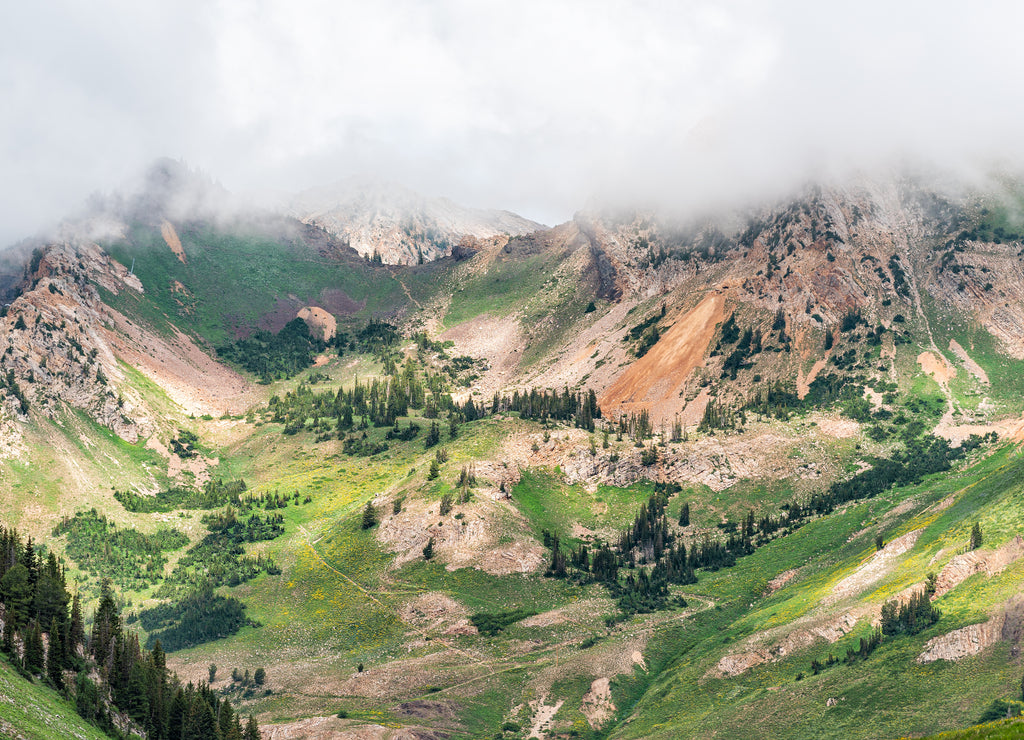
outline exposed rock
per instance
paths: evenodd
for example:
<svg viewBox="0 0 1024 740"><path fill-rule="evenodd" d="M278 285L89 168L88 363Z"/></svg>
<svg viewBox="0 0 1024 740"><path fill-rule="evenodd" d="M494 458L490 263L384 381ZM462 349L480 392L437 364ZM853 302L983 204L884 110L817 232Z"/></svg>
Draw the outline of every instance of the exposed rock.
<svg viewBox="0 0 1024 740"><path fill-rule="evenodd" d="M298 312L297 317L303 320L309 328L311 333L314 337L323 341L328 341L333 338L336 332L337 321L332 315L322 308L313 306L315 307L304 307Z"/></svg>
<svg viewBox="0 0 1024 740"><path fill-rule="evenodd" d="M958 660L964 657L977 654L990 645L999 640L1001 636L1003 617L989 619L983 623L968 626L929 640L926 644L923 653L917 657L917 663L927 663L939 660Z"/></svg>
<svg viewBox="0 0 1024 740"><path fill-rule="evenodd" d="M748 650L723 656L715 666L706 673L707 677L730 677L739 675L752 668L768 662L774 662L810 646L819 641L834 643L852 630L860 618L866 614L868 610L858 609L828 618L812 616L781 628L751 636L744 643Z"/></svg>
<svg viewBox="0 0 1024 740"><path fill-rule="evenodd" d="M925 644L923 652L917 658L917 663L926 663L942 660L956 661L962 658L978 654L991 645L1001 641L1008 641L1016 652L1019 648L1024 626L1024 597L1018 596L1009 600L1000 613L985 622L968 626L931 639Z"/></svg>
<svg viewBox="0 0 1024 740"><path fill-rule="evenodd" d="M798 568L794 568L783 572L771 579L767 585L766 590L766 595L770 595L791 581L798 573L800 569Z"/></svg>
<svg viewBox="0 0 1024 740"><path fill-rule="evenodd" d="M14 301L0 322L0 353L4 358L7 409L21 415L22 405L12 402L13 381L24 395L30 407L54 419L62 403L83 410L96 421L132 443L152 430L154 424L136 392L126 382L106 330L110 315L95 286L99 285L115 294L122 290L142 291L139 279L93 244L74 244L66 242L49 246L43 251L23 293Z"/></svg>
<svg viewBox="0 0 1024 740"><path fill-rule="evenodd" d="M879 581L896 566L898 557L911 549L921 534L922 530L918 529L907 533L888 543L881 550L876 552L853 573L843 579L835 585L831 593L822 601L826 604L832 604L848 597L853 596Z"/></svg>
<svg viewBox="0 0 1024 740"><path fill-rule="evenodd" d="M936 597L941 596L974 574L984 572L990 577L1001 572L1012 563L1024 556L1024 539L1019 535L996 550L979 550L966 552L952 558L940 572L937 579Z"/></svg>
<svg viewBox="0 0 1024 740"><path fill-rule="evenodd" d="M602 677L593 681L589 690L582 698L580 710L587 719L589 725L594 729L598 729L602 726L614 715L616 708L612 701L609 678Z"/></svg>

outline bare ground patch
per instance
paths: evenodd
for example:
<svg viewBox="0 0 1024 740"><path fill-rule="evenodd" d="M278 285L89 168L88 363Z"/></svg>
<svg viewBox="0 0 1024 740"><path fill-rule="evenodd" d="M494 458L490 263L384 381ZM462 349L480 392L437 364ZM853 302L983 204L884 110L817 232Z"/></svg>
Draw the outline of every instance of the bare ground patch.
<svg viewBox="0 0 1024 740"><path fill-rule="evenodd" d="M851 597L878 582L892 571L897 565L899 556L907 552L913 547L923 530L918 529L907 533L888 543L857 568L855 572L839 581L833 588L831 593L823 599L823 604L834 604L846 598Z"/></svg>
<svg viewBox="0 0 1024 740"><path fill-rule="evenodd" d="M490 367L474 385L474 389L488 395L503 389L511 383L517 374L521 359L521 349L527 342L517 319L513 317L496 317L484 315L459 324L443 333L439 339L454 341L455 353L487 358Z"/></svg>
<svg viewBox="0 0 1024 740"><path fill-rule="evenodd" d="M187 413L198 416L242 413L259 400L258 394L240 374L217 362L205 353L186 335L176 330L173 337L167 338L156 335L131 321L119 312L107 307L107 317L115 325L113 330L104 329L110 345L121 359L141 372L157 384Z"/></svg>
<svg viewBox="0 0 1024 740"><path fill-rule="evenodd" d="M919 663L927 663L939 660L957 661L962 658L978 654L991 645L1001 641L1008 641L1016 647L1021 640L1022 626L1024 626L1024 597L1016 596L1009 600L998 613L985 622L968 626L931 639L925 644L923 652L915 660Z"/></svg>
<svg viewBox="0 0 1024 740"><path fill-rule="evenodd" d="M429 592L414 598L399 609L399 616L402 621L423 630L435 631L445 634L477 634L477 630L469 621L469 609L443 592Z"/></svg>
<svg viewBox="0 0 1024 740"><path fill-rule="evenodd" d="M939 356L932 352L928 351L923 351L917 358L917 362L925 373L932 376L939 384L945 387L952 378L956 376L956 368L951 365L944 357Z"/></svg>
<svg viewBox="0 0 1024 740"><path fill-rule="evenodd" d="M794 579L799 572L800 568L793 568L781 573L769 581L766 590L766 595L770 595L778 590Z"/></svg>
<svg viewBox="0 0 1024 740"><path fill-rule="evenodd" d="M187 257L180 240L173 225L168 220L163 220L160 229L165 242L181 263L187 264Z"/></svg>
<svg viewBox="0 0 1024 740"><path fill-rule="evenodd" d="M1024 539L1019 535L995 550L975 550L954 556L939 573L936 586L936 597L943 595L976 573L985 572L989 577L999 574L1014 562L1024 556Z"/></svg>
<svg viewBox="0 0 1024 740"><path fill-rule="evenodd" d="M717 326L725 317L725 294L714 292L706 296L697 306L676 322L645 355L630 365L599 398L602 412L612 417L647 410L652 413L652 421L671 420L674 414L683 410L685 403L679 396L689 374L703 363L705 353Z"/></svg>
<svg viewBox="0 0 1024 740"><path fill-rule="evenodd" d="M580 708L592 728L598 729L614 716L616 709L611 697L610 680L606 677L602 677L593 681L589 690L583 697Z"/></svg>
<svg viewBox="0 0 1024 740"><path fill-rule="evenodd" d="M964 366L978 381L984 385L989 385L990 381L984 369L979 365L969 356L964 348L963 348L956 340L950 339L949 349L963 362Z"/></svg>
<svg viewBox="0 0 1024 740"><path fill-rule="evenodd" d="M722 657L715 666L708 670L704 677L710 678L733 677L764 663L777 661L821 641L834 643L850 632L862 617L871 613L871 608L859 608L836 615L826 617L814 615L803 618L794 623L753 635L745 641L742 650Z"/></svg>
<svg viewBox="0 0 1024 740"><path fill-rule="evenodd" d="M407 502L399 514L390 514L383 519L377 531L378 539L398 554L394 566L399 567L405 563L422 557L422 550L433 537L435 557L450 568L473 567L493 574L530 573L538 569L544 561L543 550L540 544L522 535L523 528L505 527L501 523L520 518L521 514L504 500L495 500L479 491L471 502L459 505L458 511L463 517L455 520L453 513L441 516L438 501L415 500ZM511 542L501 542L502 535L511 536Z"/></svg>

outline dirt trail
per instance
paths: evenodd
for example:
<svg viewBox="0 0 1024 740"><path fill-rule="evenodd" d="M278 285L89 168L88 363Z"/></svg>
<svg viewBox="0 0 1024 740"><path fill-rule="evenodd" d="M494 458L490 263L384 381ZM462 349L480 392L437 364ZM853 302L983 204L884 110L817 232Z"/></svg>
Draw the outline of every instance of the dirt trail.
<svg viewBox="0 0 1024 740"><path fill-rule="evenodd" d="M423 308L422 304L417 300L413 296L405 283L398 275L397 271L393 271L392 274L395 278L409 299L418 309L422 310Z"/></svg>
<svg viewBox="0 0 1024 740"><path fill-rule="evenodd" d="M715 291L705 297L697 306L673 325L649 352L626 369L599 399L602 412L614 417L620 414L638 412L644 409L652 412L652 421L656 423L662 419L670 419L685 407L685 399L680 398L680 393L687 378L694 369L703 364L704 355L714 335L716 327L725 317L725 295Z"/></svg>
<svg viewBox="0 0 1024 740"><path fill-rule="evenodd" d="M180 240L172 224L165 219L161 224L161 233L168 246L182 264L187 264L187 257Z"/></svg>
<svg viewBox="0 0 1024 740"><path fill-rule="evenodd" d="M342 578L362 593L369 600L373 602L383 609L390 610L391 608L375 596L359 583L340 570L335 567L316 549L308 531L301 524L299 528L303 534L307 547L325 567ZM454 652L458 653L480 664L484 664L480 657L462 649L439 637L435 634L431 635L428 631L414 624L406 623L425 638L430 637L433 641L441 643Z"/></svg>

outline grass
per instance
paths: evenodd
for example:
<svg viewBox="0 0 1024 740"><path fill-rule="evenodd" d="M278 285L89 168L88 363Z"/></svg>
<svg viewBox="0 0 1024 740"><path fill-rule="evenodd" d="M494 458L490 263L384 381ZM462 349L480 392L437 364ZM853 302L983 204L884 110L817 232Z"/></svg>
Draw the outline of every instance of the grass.
<svg viewBox="0 0 1024 740"><path fill-rule="evenodd" d="M955 663L943 661L921 665L914 661L929 638L984 619L991 610L1016 594L1024 568L1019 561L998 576L975 575L935 602L944 614L938 624L914 637L887 640L866 661L834 667L811 677L808 664L813 657L823 660L830 650L839 657L870 629L864 622L836 645L819 643L730 679L710 678L708 671L743 638L811 614L831 587L871 555L873 531L882 531L888 539L924 527L915 549L878 586L861 597L875 604L944 564L975 517L994 522L993 547L1024 527L1017 501L1024 462L1017 451L1008 446L965 471L932 477L920 486L897 490L811 523L794 534L766 546L731 569L703 577L691 590L718 599L720 608L695 617L687 638L671 633L660 635L653 650L670 654L669 667L643 688L619 687L620 706L630 706L630 698L642 696L612 737L738 736L751 737L884 737L933 733L970 724L993 698L1012 696L1020 687L1019 665L1007 660L1005 645ZM771 596L764 597L759 589L775 573L802 564L798 578ZM938 513L929 507L953 494L956 503ZM900 500L915 500L911 508L893 516ZM872 529L848 541L848 534L874 522ZM948 554L934 564L931 557L943 547ZM758 716L757 727L751 727L744 718ZM837 705L823 709L828 698L837 698ZM800 670L808 676L801 682L793 680Z"/></svg>
<svg viewBox="0 0 1024 740"><path fill-rule="evenodd" d="M144 299L127 290L116 296L104 295L112 306L145 318L157 329L167 328L167 317L217 346L233 338L234 330L252 328L277 310L281 302L288 305L323 301L329 291L341 291L359 316L365 317L394 309L406 300L402 287L389 270L356 258L329 259L280 225L270 225L262 230L228 231L200 224L182 226L177 230L188 261L183 265L168 247L159 230L137 224L130 229L125 240L104 245L110 255L127 266L135 258L135 272L147 290Z"/></svg>
<svg viewBox="0 0 1024 740"><path fill-rule="evenodd" d="M584 486L566 484L562 476L552 470L531 469L522 471L521 481L512 489L512 497L520 511L527 516L537 537L544 530L560 537L566 544L575 545L579 539L573 535L573 526L577 524L600 533L608 540L630 523L642 504L646 503L653 491L653 484L642 482L626 488L602 485L592 494Z"/></svg>
<svg viewBox="0 0 1024 740"><path fill-rule="evenodd" d="M36 740L104 740L107 735L78 716L73 706L52 689L38 683L33 683L17 674L4 657L0 659L0 737L27 737Z"/></svg>

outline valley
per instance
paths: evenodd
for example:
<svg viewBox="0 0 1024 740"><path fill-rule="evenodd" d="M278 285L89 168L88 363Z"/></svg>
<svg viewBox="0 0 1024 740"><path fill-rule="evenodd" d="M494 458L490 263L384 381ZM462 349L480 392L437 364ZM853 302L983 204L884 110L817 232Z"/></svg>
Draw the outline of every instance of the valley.
<svg viewBox="0 0 1024 740"><path fill-rule="evenodd" d="M444 205L408 217L373 192L330 210L328 194L309 194L294 214L233 214L230 218L172 208L191 175L164 162L152 188L29 250L1 321L0 502L3 524L64 561L69 591L81 594L87 624L98 607L103 579L110 578L125 625L148 651L159 637L170 671L229 700L239 716L254 715L265 738L898 738L964 730L964 737L1012 737L1019 723L968 730L993 709L1020 715L1024 626L1024 276L1019 189L949 194L912 179L807 188L788 201L674 222L650 213L586 213L554 228ZM33 738L61 700L41 676L17 690L19 647L2 662L0 729ZM72 690L62 722L83 722L76 737L100 732L76 716ZM19 691L41 692L29 708L15 706ZM138 730L119 706L122 732Z"/></svg>

